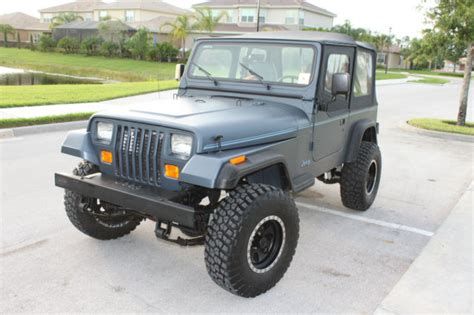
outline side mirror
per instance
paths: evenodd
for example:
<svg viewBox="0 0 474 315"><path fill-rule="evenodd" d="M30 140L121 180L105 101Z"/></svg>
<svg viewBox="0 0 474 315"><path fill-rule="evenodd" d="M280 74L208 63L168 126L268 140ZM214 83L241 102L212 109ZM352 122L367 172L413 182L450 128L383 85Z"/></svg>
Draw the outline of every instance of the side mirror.
<svg viewBox="0 0 474 315"><path fill-rule="evenodd" d="M350 75L347 73L337 73L333 75L332 84L332 91L331 91L333 96L336 97L339 95L343 95L348 96L350 91Z"/></svg>
<svg viewBox="0 0 474 315"><path fill-rule="evenodd" d="M185 66L185 64L177 64L176 66L175 75L175 79L178 81L180 81L184 74Z"/></svg>

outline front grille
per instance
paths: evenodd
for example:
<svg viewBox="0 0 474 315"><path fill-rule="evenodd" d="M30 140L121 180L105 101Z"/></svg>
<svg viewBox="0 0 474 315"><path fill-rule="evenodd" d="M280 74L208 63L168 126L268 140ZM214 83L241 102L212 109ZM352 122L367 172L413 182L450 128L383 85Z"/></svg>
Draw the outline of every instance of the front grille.
<svg viewBox="0 0 474 315"><path fill-rule="evenodd" d="M160 186L162 176L161 171L162 167L161 162L164 137L164 132L150 128L145 128L129 125L119 125L117 128L117 133L115 147L115 175L119 177L137 182L158 186Z"/></svg>

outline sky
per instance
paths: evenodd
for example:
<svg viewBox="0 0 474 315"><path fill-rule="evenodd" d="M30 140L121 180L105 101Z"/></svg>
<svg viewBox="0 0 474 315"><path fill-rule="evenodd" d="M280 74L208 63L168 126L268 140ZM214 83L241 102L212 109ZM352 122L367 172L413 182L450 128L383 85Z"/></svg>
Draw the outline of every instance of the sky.
<svg viewBox="0 0 474 315"><path fill-rule="evenodd" d="M404 36L417 37L421 37L421 30L426 27L424 24L424 15L423 10L418 9L423 0L314 0L307 0L307 1L332 12L338 15L334 24L342 24L346 20L350 20L353 26L366 28L378 33L388 33L391 26L392 33L400 38ZM71 0L0 0L0 14L10 13L20 11L35 16L39 16L38 9L45 8L73 1ZM190 8L192 4L203 2L203 0L182 0L176 1L166 0L164 1L181 7Z"/></svg>

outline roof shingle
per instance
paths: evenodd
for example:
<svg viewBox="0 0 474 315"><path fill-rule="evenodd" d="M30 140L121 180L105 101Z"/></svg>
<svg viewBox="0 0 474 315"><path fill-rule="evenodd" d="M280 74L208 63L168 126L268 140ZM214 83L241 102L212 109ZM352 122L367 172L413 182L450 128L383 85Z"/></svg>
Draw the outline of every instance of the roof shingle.
<svg viewBox="0 0 474 315"><path fill-rule="evenodd" d="M29 15L19 12L9 14L1 15L0 18L0 24L7 24L18 30L30 30L45 31L49 31L49 23L41 23L39 19Z"/></svg>

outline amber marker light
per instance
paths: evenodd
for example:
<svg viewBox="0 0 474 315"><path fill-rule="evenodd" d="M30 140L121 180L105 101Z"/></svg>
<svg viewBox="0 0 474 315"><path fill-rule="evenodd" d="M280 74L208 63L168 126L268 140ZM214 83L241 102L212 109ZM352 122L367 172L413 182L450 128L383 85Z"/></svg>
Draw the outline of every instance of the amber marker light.
<svg viewBox="0 0 474 315"><path fill-rule="evenodd" d="M243 156L240 156L230 159L230 163L233 165L239 165L244 163L248 160L247 159L245 155L241 155Z"/></svg>
<svg viewBox="0 0 474 315"><path fill-rule="evenodd" d="M108 164L112 164L113 162L113 156L112 152L104 150L102 150L101 153L101 161L104 163Z"/></svg>
<svg viewBox="0 0 474 315"><path fill-rule="evenodd" d="M180 171L178 166L172 165L165 164L165 176L171 178L175 179L179 179L179 175Z"/></svg>

